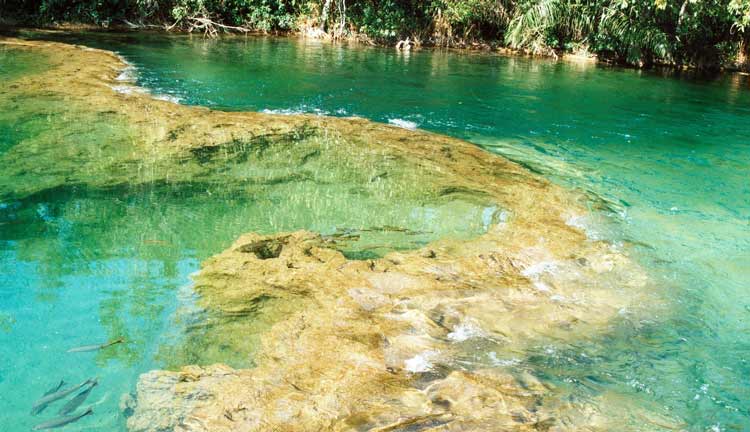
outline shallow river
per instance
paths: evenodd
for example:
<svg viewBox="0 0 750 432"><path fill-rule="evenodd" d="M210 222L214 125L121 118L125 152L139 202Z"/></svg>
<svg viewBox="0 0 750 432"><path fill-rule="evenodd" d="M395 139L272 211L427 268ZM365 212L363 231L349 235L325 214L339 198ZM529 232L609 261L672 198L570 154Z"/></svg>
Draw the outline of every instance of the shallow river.
<svg viewBox="0 0 750 432"><path fill-rule="evenodd" d="M750 80L738 74L709 78L668 76L592 65L475 54L423 51L400 53L384 49L338 46L284 39L236 38L214 41L186 37L90 35L64 39L116 51L133 64L133 79L158 97L225 110L246 110L362 117L407 128L420 128L463 138L521 163L556 182L588 193L594 217L571 221L593 237L627 247L658 281L669 306L636 326L614 326L608 334L570 344L542 345L521 361L546 380L568 390L571 400L588 397L606 389L637 399L682 420L690 431L750 430L750 94ZM442 236L469 237L485 230L490 209L467 205L416 210L406 205L386 211L341 199L296 202L288 197L309 191L272 192L248 202L217 194L221 199L187 187L173 189L156 186L137 190L87 190L73 187L0 203L0 410L0 430L27 430L34 421L28 417L29 403L73 368L100 377L97 420L73 426L77 430L112 430L124 426L118 407L120 395L131 390L140 372L170 365L170 346L180 338L174 310L190 301L189 277L203 259L226 248L238 234L249 231L272 232L302 228L328 233L343 229L400 226L418 234L405 237L392 232L371 241L385 246L351 251L352 257L378 255L390 249L417 247ZM64 120L44 117L14 125L0 113L0 153ZM0 81L44 66L37 59L0 52ZM122 335L129 343L106 352L57 355L72 346L110 339ZM95 142L112 138L109 131L96 129L85 139Z"/></svg>

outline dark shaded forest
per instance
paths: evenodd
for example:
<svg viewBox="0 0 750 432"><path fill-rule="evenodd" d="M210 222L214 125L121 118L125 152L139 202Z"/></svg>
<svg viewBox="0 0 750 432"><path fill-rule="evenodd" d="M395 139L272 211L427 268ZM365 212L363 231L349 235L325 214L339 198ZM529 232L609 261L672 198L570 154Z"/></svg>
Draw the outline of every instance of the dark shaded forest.
<svg viewBox="0 0 750 432"><path fill-rule="evenodd" d="M750 22L750 0L375 0L46 0L38 1L0 0L0 16L4 21L26 25L43 26L66 22L137 28L156 26L176 31L199 31L211 36L225 32L300 32L315 36L337 39L355 39L382 45L464 47L479 46L506 47L536 55L558 55L562 53L595 54L602 60L642 67L663 64L710 69L745 66L748 47L748 26Z"/></svg>

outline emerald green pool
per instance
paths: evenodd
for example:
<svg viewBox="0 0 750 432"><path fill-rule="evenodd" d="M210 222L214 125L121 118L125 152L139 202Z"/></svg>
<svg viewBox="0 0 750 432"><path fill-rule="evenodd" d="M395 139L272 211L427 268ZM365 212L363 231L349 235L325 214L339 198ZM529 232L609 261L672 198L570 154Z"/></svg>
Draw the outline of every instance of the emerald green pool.
<svg viewBox="0 0 750 432"><path fill-rule="evenodd" d="M83 35L64 39L117 51L133 64L132 77L155 95L218 109L355 116L457 136L506 156L555 181L590 195L594 217L568 222L585 229L592 238L605 240L630 251L660 283L670 311L638 322L614 326L606 336L580 339L576 344L541 345L519 363L566 390L571 401L584 400L608 389L636 399L683 420L690 431L738 431L750 429L750 138L750 80L733 73L716 77L676 76L545 60L434 51L400 53L387 49L338 46L315 41L263 38L231 38L219 40L149 35ZM346 200L347 194L334 188L315 205L284 200L301 190L272 190L249 203L224 195L219 206L200 187L155 187L99 190L73 187L0 202L0 401L2 430L29 430L29 401L63 374L86 360L86 373L103 377L94 401L101 405L100 414L79 426L85 430L112 430L123 425L117 407L119 395L131 389L139 373L167 363L163 347L176 343L174 312L191 300L185 286L201 260L227 247L234 237L245 231L271 232L300 228L332 233L339 229L402 226L419 235L373 239L397 249L417 246L446 234L467 237L483 231L493 210L467 202L431 208L397 207L386 213ZM43 122L15 124L0 112L0 157L15 144L50 127ZM133 342L109 352L60 357L49 355L61 348L120 336ZM35 63L0 52L0 81L22 72Z"/></svg>

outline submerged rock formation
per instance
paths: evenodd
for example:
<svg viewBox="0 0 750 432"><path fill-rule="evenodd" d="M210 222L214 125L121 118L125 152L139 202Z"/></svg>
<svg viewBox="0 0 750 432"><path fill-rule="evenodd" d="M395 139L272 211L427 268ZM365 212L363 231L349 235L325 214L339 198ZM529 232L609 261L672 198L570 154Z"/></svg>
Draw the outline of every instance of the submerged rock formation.
<svg viewBox="0 0 750 432"><path fill-rule="evenodd" d="M305 231L268 235L248 234L204 264L194 283L204 325L176 349L179 371L153 371L141 376L135 394L122 400L131 431L267 431L378 430L382 431L535 430L605 430L624 425L630 430L668 428L671 422L612 394L599 394L590 401L569 401L563 392L520 364L531 348L553 341L573 341L606 334L612 323L642 313L643 306L656 303L646 275L622 250L592 239L565 222L586 213L580 197L461 140L354 119L220 112L159 101L134 86L116 81L126 64L112 53L55 43L0 39L6 49L41 50L48 64L43 71L17 79L0 91L0 105L19 122L35 121L38 114L79 119L15 146L0 157L20 161L0 173L0 197L17 197L71 185L101 188L155 184L198 184L201 188L251 196L280 188L302 187L311 194L298 199L325 200L333 194L367 202L385 213L398 204L406 214L428 206L452 206L460 203L484 223L481 236L449 235L422 248L355 260L342 254L358 235L321 235ZM246 358L246 367L182 364L190 359L221 359L229 356ZM378 227L381 232L410 232L402 227ZM106 136L100 146L85 144ZM40 104L29 109L22 100Z"/></svg>
<svg viewBox="0 0 750 432"><path fill-rule="evenodd" d="M222 365L185 367L178 372L155 371L141 376L128 425L132 431L182 430L229 431L254 430L551 430L561 414L544 406L556 392L527 371L506 369L527 345L548 338L574 338L602 328L620 310L637 301L644 281L624 258L595 248L559 256L550 251L545 269L538 267L540 249L511 250L505 242L510 227L502 223L481 239L464 243L438 242L423 250L391 254L380 260L351 261L333 249L335 242L305 231L261 237L252 233L241 237L232 247L208 261L194 280L204 308L214 314L214 329L207 334L207 346L242 349L249 344L259 344L255 358L257 368L236 370ZM606 287L589 285L602 274L632 271L631 277L617 281L630 295L619 296ZM546 290L534 286L536 278L544 278ZM265 329L257 329L256 322L268 323Z"/></svg>

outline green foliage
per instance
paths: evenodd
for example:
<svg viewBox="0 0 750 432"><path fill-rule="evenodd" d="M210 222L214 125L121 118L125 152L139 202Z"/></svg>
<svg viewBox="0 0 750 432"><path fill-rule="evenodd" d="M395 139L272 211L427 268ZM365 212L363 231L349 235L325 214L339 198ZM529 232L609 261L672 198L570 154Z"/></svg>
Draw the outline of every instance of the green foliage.
<svg viewBox="0 0 750 432"><path fill-rule="evenodd" d="M672 61L673 39L666 31L663 23L667 13L666 8L659 4L659 0L655 2L651 0L615 0L602 9L602 14L599 20L599 30L596 40L596 51L613 54L614 58L620 61L634 64L641 63L645 65L651 65L656 58L665 61Z"/></svg>
<svg viewBox="0 0 750 432"><path fill-rule="evenodd" d="M188 17L197 16L209 18L215 21L234 26L244 26L261 31L284 30L292 30L296 19L294 13L294 0L288 2L281 0L176 0L171 5L171 18L179 22Z"/></svg>
<svg viewBox="0 0 750 432"><path fill-rule="evenodd" d="M300 25L317 27L336 36L365 35L378 42L391 44L407 37L427 44L442 45L460 45L474 41L499 42L535 53L549 53L582 48L618 62L647 66L659 62L714 67L733 61L740 49L747 49L747 33L750 29L750 0L72 0L44 0L32 2L20 0L0 0L0 11L37 22L76 21L107 25L121 21L177 23L184 26L190 17L200 17L228 25L241 26L264 32L298 30Z"/></svg>
<svg viewBox="0 0 750 432"><path fill-rule="evenodd" d="M434 19L438 22L437 17L441 17L450 28L452 32L458 35L465 40L476 38L493 40L501 38L511 18L513 10L513 2L508 0L436 0L431 3L430 10Z"/></svg>
<svg viewBox="0 0 750 432"><path fill-rule="evenodd" d="M348 8L348 18L356 28L356 30L376 40L387 42L392 42L406 34L416 32L426 23L425 10L425 3L420 1L376 0L370 1L353 2Z"/></svg>
<svg viewBox="0 0 750 432"><path fill-rule="evenodd" d="M38 23L43 23L59 21L79 21L105 25L120 19L134 11L135 4L127 0L48 0L36 1L11 0L0 0L0 16L25 19Z"/></svg>
<svg viewBox="0 0 750 432"><path fill-rule="evenodd" d="M734 26L740 30L744 32L750 24L750 0L731 0L728 5L728 9L731 14L734 21Z"/></svg>
<svg viewBox="0 0 750 432"><path fill-rule="evenodd" d="M516 14L510 24L506 39L509 45L537 52L552 49L566 49L572 44L585 45L592 51L621 62L648 66L657 62L694 65L703 67L718 66L727 61L744 35L745 26L750 22L750 0L681 0L677 1L663 0L533 0L518 3Z"/></svg>

